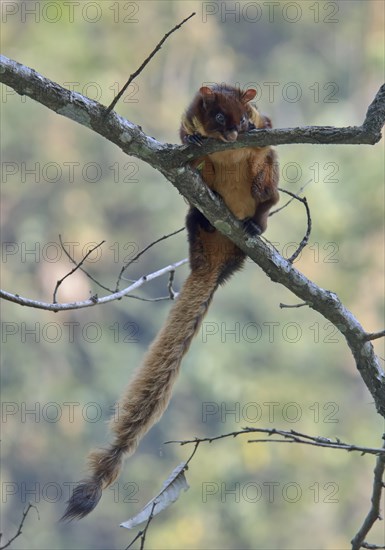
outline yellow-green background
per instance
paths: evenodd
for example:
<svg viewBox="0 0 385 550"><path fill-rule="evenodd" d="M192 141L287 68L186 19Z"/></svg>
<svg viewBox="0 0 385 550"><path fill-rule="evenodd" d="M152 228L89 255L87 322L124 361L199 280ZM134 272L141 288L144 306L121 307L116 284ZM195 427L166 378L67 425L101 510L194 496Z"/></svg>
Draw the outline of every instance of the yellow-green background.
<svg viewBox="0 0 385 550"><path fill-rule="evenodd" d="M360 377L342 335L333 332L322 317L308 308L280 310L279 304L299 301L281 286L274 284L250 261L246 268L217 293L203 329L218 331L206 339L201 331L187 355L169 408L159 424L144 439L135 456L128 461L113 491L107 489L97 509L81 523L58 524L68 493L68 484L82 478L87 450L108 440L106 424L114 403L172 305L168 301L151 303L128 299L92 309L53 314L3 302L2 398L9 415L3 414L2 502L4 539L15 533L26 500L38 505L40 521L32 510L13 549L124 549L136 533L117 527L154 496L173 468L188 456L192 448L163 445L164 440L221 434L247 425L296 430L368 446L380 446L384 426ZM132 86L117 111L160 141L177 143L180 114L203 82L259 85L258 107L272 118L275 127L361 124L368 106L384 79L384 2L198 2L192 1L74 2L70 11L67 2L3 2L2 7L2 53L73 89L109 105L118 82L121 86L166 32L193 11L198 14L170 38ZM6 290L50 302L56 281L71 268L65 256L52 261L59 235L75 245L77 260L88 243L107 240L97 261L87 263L87 269L103 283L113 286L124 259L162 235L182 227L187 206L174 188L150 167L127 156L96 134L3 87L1 96L3 168L14 166L17 173L2 178L2 239L10 254L2 256L2 285ZM247 437L200 446L187 474L191 489L153 522L145 545L155 549L191 548L306 549L346 549L369 507L374 459L370 456L284 444L247 444ZM311 179L306 191L312 214L313 228L309 246L295 265L320 286L335 291L369 332L383 327L384 141L374 146L285 145L277 148L281 167L281 186L295 192ZM271 219L266 236L281 252L302 238L306 225L304 210L296 203ZM186 236L184 232L152 249L128 273L132 279L187 256ZM63 284L58 297L63 302L102 292L79 271ZM142 297L166 296L167 276L142 289ZM287 502L285 490L295 485L302 493L297 502ZM202 418L204 404L213 403L224 413ZM94 172L82 175L89 163L97 163L102 175L91 182ZM261 419L251 423L249 403L259 404ZM384 529L379 523L369 541L382 543ZM188 271L186 266L177 271L175 286L178 290ZM92 344L93 333L91 323L97 323L101 339ZM208 483L219 492L203 498ZM257 486L263 490L258 503L251 488ZM261 331L259 342L250 328L257 325ZM384 357L383 342L375 342L376 350ZM68 323L77 323L72 342ZM291 101L295 89L302 91L298 101ZM289 422L286 413L299 416L297 422ZM238 406L241 415L224 414ZM69 164L74 166L74 182L69 177ZM96 410L102 413L97 422L91 422ZM38 164L36 175L24 172ZM276 488L272 499L268 487L273 483ZM27 331L35 327L38 341ZM63 175L56 180L55 166ZM230 331L238 327L240 338ZM73 419L68 403L74 403ZM36 255L24 254L35 247ZM56 339L52 322L60 333Z"/></svg>

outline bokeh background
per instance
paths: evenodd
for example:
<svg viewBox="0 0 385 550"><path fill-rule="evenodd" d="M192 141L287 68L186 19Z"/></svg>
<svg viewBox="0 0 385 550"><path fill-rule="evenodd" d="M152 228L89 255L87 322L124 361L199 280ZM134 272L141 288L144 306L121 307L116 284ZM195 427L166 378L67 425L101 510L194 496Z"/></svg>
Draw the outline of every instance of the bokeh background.
<svg viewBox="0 0 385 550"><path fill-rule="evenodd" d="M193 448L162 444L167 440L219 435L246 426L292 429L367 446L380 446L384 425L356 368L343 337L326 320L310 309L279 309L279 303L294 304L299 301L284 288L271 282L257 266L248 261L245 269L217 293L207 319L186 358L171 403L160 423L148 434L112 489L106 491L97 509L85 520L67 525L58 523L72 484L84 475L87 450L108 441L107 422L116 400L172 305L169 301L150 302L128 299L100 307L54 314L3 302L2 359L2 508L4 540L14 534L27 501L37 504L40 520L32 509L14 549L124 549L136 533L118 527L154 496L175 466L188 457ZM384 77L384 5L382 1L284 2L108 1L30 2L2 1L2 53L61 83L106 105L167 31L195 10L197 15L170 38L130 88L115 110L161 142L178 143L179 116L202 83L217 82L256 86L260 111L272 116L274 127L360 124ZM187 203L161 175L92 132L3 86L1 91L2 189L2 286L9 291L38 300L51 301L56 281L72 267L59 245L59 233L78 260L96 242L106 240L100 252L85 263L89 273L108 286L114 285L122 264L155 239L183 226ZM148 548L346 549L368 510L374 461L370 456L285 444L250 444L242 437L201 446L186 473L191 489L152 523L146 543ZM384 227L384 140L375 146L286 145L278 148L282 187L296 193L305 183L313 224L310 243L295 265L322 287L335 291L369 332L383 327ZM305 233L306 219L302 205L294 204L271 218L266 236L287 257ZM151 249L126 275L132 280L187 256L185 231ZM59 301L82 299L104 292L79 271L61 285ZM166 277L145 286L137 294L148 299L168 295ZM189 270L185 265L175 275L175 290L179 289ZM383 526L377 524L370 542L383 542ZM384 358L383 341L374 342L377 352Z"/></svg>

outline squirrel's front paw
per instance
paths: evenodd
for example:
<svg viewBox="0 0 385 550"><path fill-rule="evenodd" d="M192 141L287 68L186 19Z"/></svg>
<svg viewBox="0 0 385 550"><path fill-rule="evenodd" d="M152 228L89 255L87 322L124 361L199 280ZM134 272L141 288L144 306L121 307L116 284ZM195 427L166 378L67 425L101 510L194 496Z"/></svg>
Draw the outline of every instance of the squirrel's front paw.
<svg viewBox="0 0 385 550"><path fill-rule="evenodd" d="M192 134L185 136L184 140L186 144L192 144L200 146L204 143L204 141L206 138L198 133L193 133L195 134Z"/></svg>

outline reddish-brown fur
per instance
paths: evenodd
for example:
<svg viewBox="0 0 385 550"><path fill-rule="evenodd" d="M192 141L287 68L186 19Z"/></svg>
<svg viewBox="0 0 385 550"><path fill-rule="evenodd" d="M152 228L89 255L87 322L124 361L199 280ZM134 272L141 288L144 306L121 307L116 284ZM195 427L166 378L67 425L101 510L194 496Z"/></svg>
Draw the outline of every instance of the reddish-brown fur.
<svg viewBox="0 0 385 550"><path fill-rule="evenodd" d="M243 264L245 255L235 244L215 229L198 210L191 207L186 220L189 238L191 273L187 279L163 327L150 347L140 367L134 375L117 408L117 416L109 423L115 438L109 448L93 451L89 457L90 476L76 487L69 501L63 519L82 518L94 509L102 494L102 490L110 485L119 474L124 456L134 452L140 440L153 424L158 421L169 403L174 382L179 372L181 362L206 313L216 288ZM265 230L269 210L278 200L277 184L278 178L274 152L268 147L263 148L249 147L210 154L194 161L193 165L200 168L205 183L214 191L221 195L226 204L236 217L244 221L246 232L258 235ZM255 97L255 89L242 93L238 88L226 87L201 88L183 117L180 133L183 142L189 142L191 138L198 143L207 136L224 141L235 141L240 133L251 129L271 126L270 119L262 116L248 102ZM217 113L223 114L224 121L218 123Z"/></svg>

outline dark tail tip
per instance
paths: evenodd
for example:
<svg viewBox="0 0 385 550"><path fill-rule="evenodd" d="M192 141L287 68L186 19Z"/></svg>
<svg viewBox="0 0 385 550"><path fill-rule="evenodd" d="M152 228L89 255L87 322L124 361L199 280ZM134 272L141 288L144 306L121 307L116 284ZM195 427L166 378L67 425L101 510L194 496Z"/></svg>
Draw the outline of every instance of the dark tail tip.
<svg viewBox="0 0 385 550"><path fill-rule="evenodd" d="M85 480L75 487L70 498L67 503L67 507L65 512L60 521L70 521L74 519L81 519L88 515L97 505L102 495L102 489L101 484L90 479L91 480Z"/></svg>

